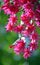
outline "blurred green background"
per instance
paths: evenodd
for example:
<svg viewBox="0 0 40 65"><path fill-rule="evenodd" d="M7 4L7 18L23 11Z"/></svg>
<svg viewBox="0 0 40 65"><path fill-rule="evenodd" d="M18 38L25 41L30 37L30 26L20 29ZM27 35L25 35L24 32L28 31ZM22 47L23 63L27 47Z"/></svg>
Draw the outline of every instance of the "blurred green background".
<svg viewBox="0 0 40 65"><path fill-rule="evenodd" d="M39 48L34 52L30 58L26 59L24 59L21 55L19 56L18 57L15 53L14 55L13 49L10 49L9 47L18 37L18 35L16 33L12 32L6 32L5 26L7 23L8 19L9 15L8 17L6 14L5 15L3 11L0 11L0 65L40 65L40 63L40 40L38 45L39 47ZM40 35L40 29L38 28L37 27L37 31ZM18 17L19 17L21 13L18 13ZM1 3L0 2L0 4L1 4ZM19 19L19 21L20 21L20 20Z"/></svg>

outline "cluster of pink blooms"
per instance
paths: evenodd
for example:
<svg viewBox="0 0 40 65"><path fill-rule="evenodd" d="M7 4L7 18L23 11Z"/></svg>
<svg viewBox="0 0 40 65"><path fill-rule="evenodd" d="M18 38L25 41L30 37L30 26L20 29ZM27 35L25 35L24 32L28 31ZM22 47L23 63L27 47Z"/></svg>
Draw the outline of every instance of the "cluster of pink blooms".
<svg viewBox="0 0 40 65"><path fill-rule="evenodd" d="M33 51L37 49L38 45L38 34L36 30L37 25L40 29L40 2L39 4L38 0L3 0L4 2L3 7L2 5L2 10L4 10L4 13L8 15L9 15L8 23L5 27L7 31L13 31L19 34L19 39L14 43L16 44L11 45L10 48L13 48L15 53L19 55L19 54L23 54L23 57L26 58L30 57ZM22 11L22 13L20 17L20 23L18 23L18 20L17 13ZM24 40L24 38L25 38L25 39Z"/></svg>

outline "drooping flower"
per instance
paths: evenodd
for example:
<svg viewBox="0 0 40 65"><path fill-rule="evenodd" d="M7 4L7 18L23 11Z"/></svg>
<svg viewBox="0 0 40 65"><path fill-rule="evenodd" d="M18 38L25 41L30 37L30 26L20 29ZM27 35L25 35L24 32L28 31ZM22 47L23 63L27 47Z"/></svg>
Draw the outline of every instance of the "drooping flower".
<svg viewBox="0 0 40 65"><path fill-rule="evenodd" d="M38 39L38 34L36 32L34 33L30 36L31 39L36 40Z"/></svg>
<svg viewBox="0 0 40 65"><path fill-rule="evenodd" d="M37 49L38 47L37 42L32 42L34 43L30 43L30 51L33 51Z"/></svg>
<svg viewBox="0 0 40 65"><path fill-rule="evenodd" d="M36 31L36 25L40 28L40 3L37 4L38 0L13 0L11 1L11 0L4 0L4 3L2 7L2 10L4 10L4 12L5 14L9 15L9 18L8 18L8 24L5 27L6 28L6 31L14 31L15 32L18 33L19 36L19 40L15 42L16 43L10 46L10 48L13 48L15 53L19 55L21 53L23 55L24 58L27 58L31 56L32 52L37 49L38 46L38 39L40 39L40 36L38 37L38 35ZM20 17L17 17L18 14L19 14L19 12L22 12L21 16ZM20 18L21 22L18 22L18 18ZM35 25L35 24L37 24ZM20 34L20 35L19 34Z"/></svg>
<svg viewBox="0 0 40 65"><path fill-rule="evenodd" d="M13 29L13 27L9 21L8 23L5 27L7 32L8 31L12 31Z"/></svg>
<svg viewBox="0 0 40 65"><path fill-rule="evenodd" d="M18 33L20 33L24 30L24 26L22 25L17 25L16 27L15 25L14 31Z"/></svg>
<svg viewBox="0 0 40 65"><path fill-rule="evenodd" d="M16 43L14 46L14 52L17 54L19 54L23 52L25 44L23 40L20 40L17 42Z"/></svg>
<svg viewBox="0 0 40 65"><path fill-rule="evenodd" d="M7 20L12 24L10 25L14 25L17 21L17 17L14 13L14 15L10 15L10 18Z"/></svg>
<svg viewBox="0 0 40 65"><path fill-rule="evenodd" d="M29 2L27 3L22 6L25 12L27 12L31 9L32 11L34 6L31 2Z"/></svg>
<svg viewBox="0 0 40 65"><path fill-rule="evenodd" d="M2 6L2 10L3 9L5 14L9 14L8 15L17 13L19 10L18 6L17 8L16 5L14 5L10 3L6 3Z"/></svg>
<svg viewBox="0 0 40 65"><path fill-rule="evenodd" d="M23 57L27 59L29 57L30 57L31 54L29 49L27 48L25 48L24 51Z"/></svg>

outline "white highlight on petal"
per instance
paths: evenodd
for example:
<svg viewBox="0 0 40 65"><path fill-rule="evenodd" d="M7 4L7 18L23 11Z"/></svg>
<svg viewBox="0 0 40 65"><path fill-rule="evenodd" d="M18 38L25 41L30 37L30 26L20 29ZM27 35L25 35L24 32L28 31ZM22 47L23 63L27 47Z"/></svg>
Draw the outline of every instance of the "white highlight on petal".
<svg viewBox="0 0 40 65"><path fill-rule="evenodd" d="M31 20L30 23L31 24L34 22Z"/></svg>
<svg viewBox="0 0 40 65"><path fill-rule="evenodd" d="M26 27L26 31L28 28L29 27Z"/></svg>
<svg viewBox="0 0 40 65"><path fill-rule="evenodd" d="M21 37L21 39L25 42L26 42L25 37Z"/></svg>
<svg viewBox="0 0 40 65"><path fill-rule="evenodd" d="M25 23L22 21L21 20L20 25L23 25Z"/></svg>

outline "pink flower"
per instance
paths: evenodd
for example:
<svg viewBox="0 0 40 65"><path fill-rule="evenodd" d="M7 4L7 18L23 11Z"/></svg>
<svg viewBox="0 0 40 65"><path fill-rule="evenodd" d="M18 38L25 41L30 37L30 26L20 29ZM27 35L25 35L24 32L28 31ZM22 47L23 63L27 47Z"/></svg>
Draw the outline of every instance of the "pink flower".
<svg viewBox="0 0 40 65"><path fill-rule="evenodd" d="M30 54L31 54L29 49L27 48L25 48L24 51L23 57L27 59L29 56L30 58Z"/></svg>
<svg viewBox="0 0 40 65"><path fill-rule="evenodd" d="M17 8L16 5L12 5L11 3L5 3L2 7L2 9L5 11L3 12L9 15L10 14L14 14L18 12L19 10L18 6Z"/></svg>
<svg viewBox="0 0 40 65"><path fill-rule="evenodd" d="M19 53L23 52L25 44L23 40L19 40L18 43L17 41L14 47L14 52L17 54L21 54Z"/></svg>
<svg viewBox="0 0 40 65"><path fill-rule="evenodd" d="M34 24L29 24L27 27L27 29L24 29L22 32L23 35L26 36L30 36L31 33L32 35L32 33L35 29L35 28Z"/></svg>
<svg viewBox="0 0 40 65"><path fill-rule="evenodd" d="M30 43L30 51L32 51L36 50L38 46L37 43L38 42L32 42L34 43Z"/></svg>
<svg viewBox="0 0 40 65"><path fill-rule="evenodd" d="M40 26L40 20L38 20L37 22L36 20L36 24L39 28Z"/></svg>
<svg viewBox="0 0 40 65"><path fill-rule="evenodd" d="M23 4L27 3L27 0L14 0L17 1L21 4Z"/></svg>
<svg viewBox="0 0 40 65"><path fill-rule="evenodd" d="M35 21L37 22L35 22L38 27L40 27L40 4L39 4L35 12Z"/></svg>
<svg viewBox="0 0 40 65"><path fill-rule="evenodd" d="M20 33L24 30L24 26L20 25L16 25L18 26L15 26L14 30L15 32Z"/></svg>
<svg viewBox="0 0 40 65"><path fill-rule="evenodd" d="M33 4L30 2L27 3L22 6L25 12L27 12L31 9L33 9Z"/></svg>
<svg viewBox="0 0 40 65"><path fill-rule="evenodd" d="M21 19L22 21L26 21L27 19L27 15L25 13L21 15Z"/></svg>
<svg viewBox="0 0 40 65"><path fill-rule="evenodd" d="M34 11L30 9L28 13L28 16L31 18L35 17L34 16Z"/></svg>
<svg viewBox="0 0 40 65"><path fill-rule="evenodd" d="M13 0L15 6L16 5L18 7L22 6L21 5L19 1L20 0Z"/></svg>
<svg viewBox="0 0 40 65"><path fill-rule="evenodd" d="M11 0L3 0L4 3L7 3Z"/></svg>
<svg viewBox="0 0 40 65"><path fill-rule="evenodd" d="M33 33L31 32L35 31L35 27L33 23L31 24L29 24L27 32L28 31L29 33Z"/></svg>
<svg viewBox="0 0 40 65"><path fill-rule="evenodd" d="M8 19L11 24L12 25L13 25L17 22L17 18L15 14L12 15L11 14L9 19Z"/></svg>
<svg viewBox="0 0 40 65"><path fill-rule="evenodd" d="M28 30L23 30L25 31L22 31L23 36L25 36L25 37L30 35Z"/></svg>
<svg viewBox="0 0 40 65"><path fill-rule="evenodd" d="M35 31L32 35L31 33L30 39L37 40L38 40L38 35Z"/></svg>
<svg viewBox="0 0 40 65"><path fill-rule="evenodd" d="M29 25L30 19L27 15L26 13L25 13L21 15L21 20L25 23L23 24Z"/></svg>
<svg viewBox="0 0 40 65"><path fill-rule="evenodd" d="M4 10L4 13L7 14L11 14L11 12L9 8L9 4L7 3L2 6L2 10Z"/></svg>
<svg viewBox="0 0 40 65"><path fill-rule="evenodd" d="M9 21L8 23L5 27L7 32L8 31L13 31L13 27Z"/></svg>

